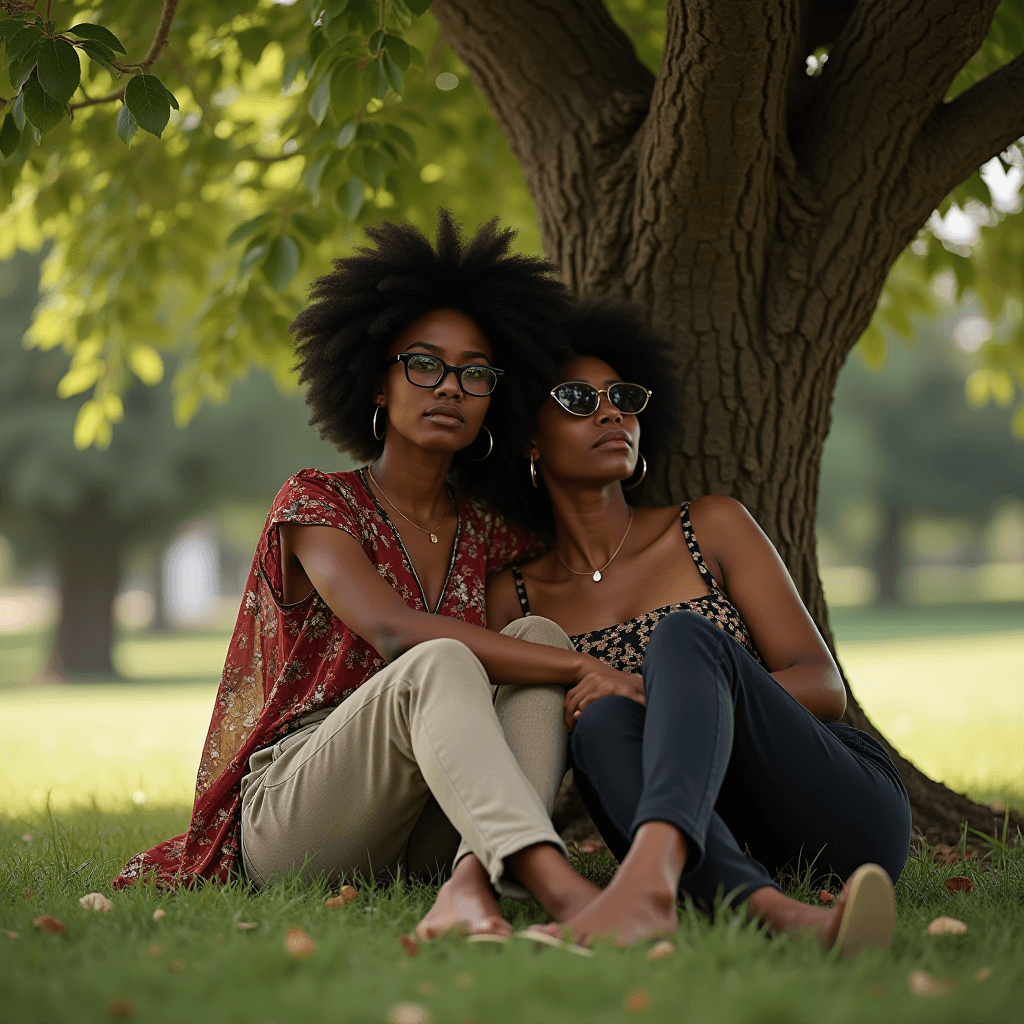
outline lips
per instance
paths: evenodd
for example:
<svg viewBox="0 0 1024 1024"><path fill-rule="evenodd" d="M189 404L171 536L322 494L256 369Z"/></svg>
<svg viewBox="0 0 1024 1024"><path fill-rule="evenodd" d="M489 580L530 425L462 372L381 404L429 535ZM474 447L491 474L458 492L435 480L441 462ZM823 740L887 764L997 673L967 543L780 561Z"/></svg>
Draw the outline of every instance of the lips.
<svg viewBox="0 0 1024 1024"><path fill-rule="evenodd" d="M632 448L633 444L632 437L627 431L620 429L604 432L593 445L594 449L611 451L620 450L628 450Z"/></svg>
<svg viewBox="0 0 1024 1024"><path fill-rule="evenodd" d="M454 428L464 425L465 419L462 413L456 407L448 405L437 405L425 411L424 416L437 425Z"/></svg>

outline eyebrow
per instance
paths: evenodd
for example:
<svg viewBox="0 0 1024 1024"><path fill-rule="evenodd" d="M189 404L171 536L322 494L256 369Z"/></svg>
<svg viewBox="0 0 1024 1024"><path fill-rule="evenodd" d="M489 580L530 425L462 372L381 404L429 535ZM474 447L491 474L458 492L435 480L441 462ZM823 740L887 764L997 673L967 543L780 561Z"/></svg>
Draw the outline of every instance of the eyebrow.
<svg viewBox="0 0 1024 1024"><path fill-rule="evenodd" d="M435 353L440 352L440 347L436 345L423 341L417 341L410 344L408 348L421 347ZM487 354L473 350L465 351L461 354L461 358L465 359L474 358L480 358L486 361L490 358Z"/></svg>

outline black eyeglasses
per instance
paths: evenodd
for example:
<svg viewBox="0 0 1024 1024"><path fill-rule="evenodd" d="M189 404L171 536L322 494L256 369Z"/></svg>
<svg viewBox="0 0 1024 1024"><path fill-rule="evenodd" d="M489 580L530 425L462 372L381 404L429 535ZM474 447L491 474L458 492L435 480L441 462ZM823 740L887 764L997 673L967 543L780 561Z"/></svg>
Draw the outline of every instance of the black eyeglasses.
<svg viewBox="0 0 1024 1024"><path fill-rule="evenodd" d="M397 362L403 363L407 380L415 386L425 388L435 388L449 373L454 373L459 386L464 393L475 397L484 397L490 395L495 389L504 370L484 364L468 364L461 366L453 366L436 356L423 353L402 353L386 361L385 366L390 366Z"/></svg>
<svg viewBox="0 0 1024 1024"><path fill-rule="evenodd" d="M636 415L645 408L653 392L638 384L619 382L611 385L605 389L599 389L584 381L571 381L560 384L549 393L563 409L576 416L585 417L592 415L599 407L601 394L607 394L609 401L621 412L627 415Z"/></svg>

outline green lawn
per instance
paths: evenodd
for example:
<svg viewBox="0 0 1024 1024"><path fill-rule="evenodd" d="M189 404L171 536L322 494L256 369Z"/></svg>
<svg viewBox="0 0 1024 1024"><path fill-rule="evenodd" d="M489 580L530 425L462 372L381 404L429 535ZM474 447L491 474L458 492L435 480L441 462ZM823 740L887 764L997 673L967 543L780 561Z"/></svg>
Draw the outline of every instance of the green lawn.
<svg viewBox="0 0 1024 1024"><path fill-rule="evenodd" d="M343 1022L434 1021L438 1024L521 1024L624 1021L638 1015L649 1021L752 1022L910 1022L1019 1021L1024 984L1024 843L979 867L976 861L939 867L920 858L911 862L897 888L899 915L894 948L842 962L808 941L771 940L737 916L723 915L712 924L694 914L684 913L675 956L652 963L646 959L647 946L627 951L600 949L592 960L518 941L503 947L465 945L454 939L425 947L411 960L398 942L428 907L432 893L421 888L368 891L342 911L323 908L324 888L285 881L254 896L238 885L162 895L143 887L113 896L114 909L106 915L81 909L77 899L87 891L108 891L107 881L127 855L186 826L186 809L145 807L113 814L87 809L47 817L9 818L0 823L0 915L3 929L18 936L0 940L0 1004L12 1024L107 1021L130 1013L136 1021L235 1024L274 1022ZM956 986L948 995L927 998L911 994L908 978L919 969ZM312 957L297 960L285 950L286 932L298 926L317 943ZM967 935L930 937L924 929L937 915L952 915L970 926ZM50 914L68 927L64 936L33 930L32 920ZM949 893L943 880L965 872L976 882L971 894ZM537 907L505 904L520 925L540 916ZM607 864L588 861L591 871L607 871ZM238 922L255 923L258 928L240 933ZM152 920L157 907L167 916Z"/></svg>

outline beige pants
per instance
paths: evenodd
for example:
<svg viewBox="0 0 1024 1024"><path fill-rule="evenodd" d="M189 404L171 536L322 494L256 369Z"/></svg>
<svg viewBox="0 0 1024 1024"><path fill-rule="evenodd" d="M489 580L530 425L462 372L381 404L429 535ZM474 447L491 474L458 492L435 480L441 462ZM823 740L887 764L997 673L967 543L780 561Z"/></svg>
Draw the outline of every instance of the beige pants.
<svg viewBox="0 0 1024 1024"><path fill-rule="evenodd" d="M555 797L565 773L567 734L561 717L565 688L552 684L491 687L482 665L466 646L449 638L421 643L381 670L321 721L315 721L250 757L250 772L242 781L242 859L250 879L259 888L275 873L297 870L307 879L323 873L332 879L356 873L366 877L439 876L450 866L462 835L458 855L475 852L501 893L523 895L511 879L501 886L505 858L530 845L546 841L567 852L549 820ZM571 650L571 643L557 624L533 615L510 624L502 633Z"/></svg>

